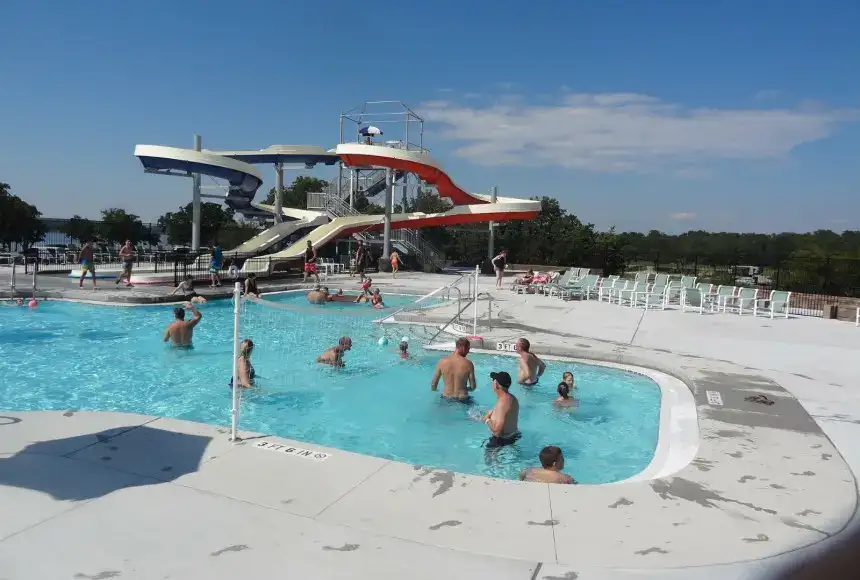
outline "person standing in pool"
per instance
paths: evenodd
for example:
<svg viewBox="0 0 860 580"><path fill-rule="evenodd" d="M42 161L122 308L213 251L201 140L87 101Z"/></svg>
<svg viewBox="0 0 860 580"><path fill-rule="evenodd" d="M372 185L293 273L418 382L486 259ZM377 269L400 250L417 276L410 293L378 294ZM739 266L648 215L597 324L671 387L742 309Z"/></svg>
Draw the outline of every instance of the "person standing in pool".
<svg viewBox="0 0 860 580"><path fill-rule="evenodd" d="M565 382L563 381L558 384L557 390L559 397L553 401L553 405L557 407L572 408L578 407L580 404L579 400L570 396L570 386Z"/></svg>
<svg viewBox="0 0 860 580"><path fill-rule="evenodd" d="M304 253L303 278L303 283L306 282L309 274L314 276L317 285L320 283L317 271L317 253L310 240L307 241L307 246Z"/></svg>
<svg viewBox="0 0 860 580"><path fill-rule="evenodd" d="M172 346L183 347L190 347L192 343L194 329L201 319L202 315L191 302L187 302L183 308L174 308L174 315L175 319L167 328L164 335L163 342L171 341ZM185 310L190 310L194 316L189 322L185 320Z"/></svg>
<svg viewBox="0 0 860 580"><path fill-rule="evenodd" d="M455 352L441 359L437 364L435 372L431 382L431 390L435 392L438 387L438 383L442 378L444 386L442 394L443 399L465 403L472 403L472 398L470 393L476 389L475 369L473 363L467 358L470 348L470 340L460 337L455 344Z"/></svg>
<svg viewBox="0 0 860 580"><path fill-rule="evenodd" d="M488 425L490 436L485 445L487 449L497 448L513 444L521 437L518 427L519 402L515 396L508 392L512 382L510 375L506 372L495 372L490 374L493 381L493 390L497 397L497 401L493 409L484 415L482 419Z"/></svg>
<svg viewBox="0 0 860 580"><path fill-rule="evenodd" d="M530 352L530 342L524 338L519 338L516 344L518 353L520 357L518 371L518 383L525 386L530 386L536 384L546 368L544 363L537 356Z"/></svg>
<svg viewBox="0 0 860 580"><path fill-rule="evenodd" d="M556 446L545 446L539 454L539 459L541 464L541 468L526 469L520 472L519 477L521 481L546 483L551 484L577 484L577 481L569 475L565 474L561 471L564 467L564 458L562 450Z"/></svg>
<svg viewBox="0 0 860 580"><path fill-rule="evenodd" d="M81 266L81 276L79 282L79 288L82 288L83 282L88 272L91 274L93 285L93 289L96 289L96 281L93 248L90 240L86 240L83 245L79 253L78 260Z"/></svg>
<svg viewBox="0 0 860 580"><path fill-rule="evenodd" d="M239 385L243 388L252 388L254 385L255 371L250 359L254 346L252 339L244 339L239 347L239 356L237 360L238 370L238 379ZM231 376L230 384L231 388L233 384Z"/></svg>
<svg viewBox="0 0 860 580"><path fill-rule="evenodd" d="M117 286L125 276L126 282L126 287L132 287L131 280L131 276L133 265L133 257L134 249L130 240L126 240L122 248L120 249L118 254L123 263L123 270L114 282Z"/></svg>
<svg viewBox="0 0 860 580"><path fill-rule="evenodd" d="M351 349L352 344L351 337L344 336L339 339L338 345L326 350L317 358L316 362L322 364L326 364L337 367L343 367L345 364L343 360L343 356L345 352Z"/></svg>

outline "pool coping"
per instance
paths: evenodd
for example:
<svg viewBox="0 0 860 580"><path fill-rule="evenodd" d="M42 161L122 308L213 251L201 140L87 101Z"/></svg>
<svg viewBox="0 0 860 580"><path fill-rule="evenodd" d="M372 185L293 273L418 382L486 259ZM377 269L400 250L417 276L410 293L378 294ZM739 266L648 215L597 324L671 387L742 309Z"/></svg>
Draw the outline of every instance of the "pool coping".
<svg viewBox="0 0 860 580"><path fill-rule="evenodd" d="M695 400L689 386L677 377L661 371L647 367L593 359L561 356L541 353L539 348L533 348L532 352L547 360L578 363L615 369L634 373L646 377L655 383L660 393L660 406L658 422L658 436L652 459L643 470L622 480L592 485L614 485L639 481L647 481L671 475L679 471L692 462L697 452L699 443L699 431ZM503 351L486 349L482 343L480 347L470 349L470 353L516 357L516 352ZM450 352L453 348L453 343L440 343L423 346L428 351Z"/></svg>

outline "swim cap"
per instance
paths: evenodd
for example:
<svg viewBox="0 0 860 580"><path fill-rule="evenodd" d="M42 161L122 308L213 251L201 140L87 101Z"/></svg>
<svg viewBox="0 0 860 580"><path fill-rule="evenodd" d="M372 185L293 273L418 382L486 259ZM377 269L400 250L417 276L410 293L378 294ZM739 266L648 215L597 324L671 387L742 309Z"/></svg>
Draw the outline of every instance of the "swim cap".
<svg viewBox="0 0 860 580"><path fill-rule="evenodd" d="M34 308L38 306L38 302L34 299L32 299L28 302L28 306L31 308Z"/></svg>
<svg viewBox="0 0 860 580"><path fill-rule="evenodd" d="M406 343L408 343L409 339L409 337L408 336L404 336L401 338L401 342Z"/></svg>
<svg viewBox="0 0 860 580"><path fill-rule="evenodd" d="M387 337L384 336L379 339L378 344L381 346L385 346L388 344L388 340Z"/></svg>

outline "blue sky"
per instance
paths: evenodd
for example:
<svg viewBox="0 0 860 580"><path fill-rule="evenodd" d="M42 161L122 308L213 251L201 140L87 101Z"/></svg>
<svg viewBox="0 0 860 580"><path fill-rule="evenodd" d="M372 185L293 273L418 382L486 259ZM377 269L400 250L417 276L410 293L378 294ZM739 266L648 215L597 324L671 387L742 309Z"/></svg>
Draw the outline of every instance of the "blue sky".
<svg viewBox="0 0 860 580"><path fill-rule="evenodd" d="M189 181L144 174L132 151L137 143L191 147L193 133L203 134L204 147L257 149L273 144L336 145L339 113L370 99L400 99L428 118L424 141L457 182L471 191L485 191L496 184L506 196L552 195L584 221L625 230L807 231L820 228L860 230L860 3L822 0L625 1L533 2L348 2L302 3L247 1L47 2L0 2L4 33L0 48L0 178L49 217L95 216L105 207L122 206L148 220L190 201ZM266 190L274 174L263 166Z"/></svg>

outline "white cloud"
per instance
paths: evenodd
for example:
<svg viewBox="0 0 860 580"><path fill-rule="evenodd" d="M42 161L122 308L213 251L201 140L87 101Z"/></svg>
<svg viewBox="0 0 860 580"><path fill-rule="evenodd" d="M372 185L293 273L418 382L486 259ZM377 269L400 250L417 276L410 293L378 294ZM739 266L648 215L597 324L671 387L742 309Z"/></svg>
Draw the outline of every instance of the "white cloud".
<svg viewBox="0 0 860 580"><path fill-rule="evenodd" d="M675 220L682 221L691 220L696 218L698 214L691 212L677 212L670 215L671 218Z"/></svg>
<svg viewBox="0 0 860 580"><path fill-rule="evenodd" d="M450 100L425 103L421 109L441 138L459 144L454 154L480 165L560 166L602 172L672 173L684 177L706 175L702 165L718 159L758 159L783 157L802 144L826 138L841 124L858 120L857 111L832 109L808 104L795 109L742 109L688 108L646 95L630 93L591 94L569 93L552 105L537 105L512 95L497 98L490 106L480 107Z"/></svg>

